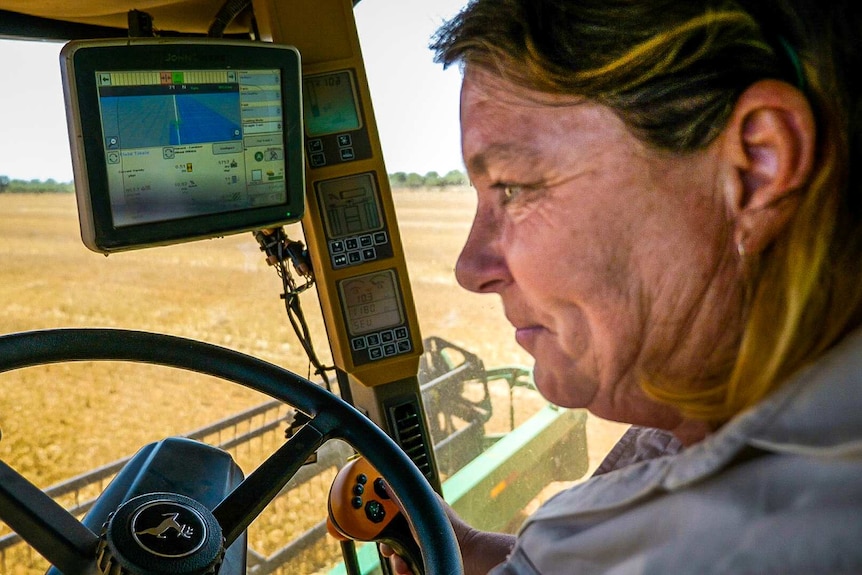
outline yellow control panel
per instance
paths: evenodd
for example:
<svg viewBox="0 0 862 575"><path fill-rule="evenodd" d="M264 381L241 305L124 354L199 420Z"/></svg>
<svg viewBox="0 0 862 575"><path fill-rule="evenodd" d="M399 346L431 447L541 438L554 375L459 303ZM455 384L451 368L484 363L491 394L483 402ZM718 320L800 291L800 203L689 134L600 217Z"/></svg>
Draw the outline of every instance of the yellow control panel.
<svg viewBox="0 0 862 575"><path fill-rule="evenodd" d="M384 164L350 0L254 0L254 7L262 39L296 46L302 57L304 122L306 163L306 213L303 224L335 365L362 384L371 387L416 376L422 345L388 178Z"/></svg>

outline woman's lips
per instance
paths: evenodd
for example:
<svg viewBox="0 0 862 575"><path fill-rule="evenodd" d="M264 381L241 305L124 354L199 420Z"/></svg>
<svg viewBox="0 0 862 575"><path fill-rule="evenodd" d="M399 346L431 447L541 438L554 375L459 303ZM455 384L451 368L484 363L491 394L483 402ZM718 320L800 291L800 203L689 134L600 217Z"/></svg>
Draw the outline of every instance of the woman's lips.
<svg viewBox="0 0 862 575"><path fill-rule="evenodd" d="M544 330L544 328L537 326L527 326L529 327L516 328L515 337L516 342L528 352L532 355L534 355L533 350L535 350L538 344L537 340L539 336Z"/></svg>

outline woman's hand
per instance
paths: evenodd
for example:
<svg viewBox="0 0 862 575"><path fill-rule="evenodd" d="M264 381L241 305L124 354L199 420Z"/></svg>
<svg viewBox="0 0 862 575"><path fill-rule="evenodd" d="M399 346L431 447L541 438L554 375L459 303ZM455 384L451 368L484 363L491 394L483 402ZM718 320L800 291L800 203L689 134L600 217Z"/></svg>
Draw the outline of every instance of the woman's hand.
<svg viewBox="0 0 862 575"><path fill-rule="evenodd" d="M414 575L409 565L401 556L396 553L392 547L384 543L380 543L378 545L381 555L389 559L392 572L395 575Z"/></svg>
<svg viewBox="0 0 862 575"><path fill-rule="evenodd" d="M484 575L495 566L504 561L514 545L516 539L514 535L476 530L459 517L451 507L442 498L438 496L439 501L451 523L461 550L465 575ZM392 570L395 575L414 575L408 563L401 557L388 545L380 543L379 547L381 554L389 559Z"/></svg>

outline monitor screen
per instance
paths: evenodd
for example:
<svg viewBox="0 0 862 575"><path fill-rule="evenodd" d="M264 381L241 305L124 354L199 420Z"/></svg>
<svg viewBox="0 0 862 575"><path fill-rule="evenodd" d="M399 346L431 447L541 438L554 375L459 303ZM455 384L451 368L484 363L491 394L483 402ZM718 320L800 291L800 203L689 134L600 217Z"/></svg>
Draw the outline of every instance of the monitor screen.
<svg viewBox="0 0 862 575"><path fill-rule="evenodd" d="M303 215L304 169L299 55L294 48L263 43L204 40L128 40L70 42L62 52L65 91L82 233L85 245L102 253L181 242L276 226L299 219Z"/></svg>
<svg viewBox="0 0 862 575"><path fill-rule="evenodd" d="M313 137L336 133L354 131L362 127L358 111L355 90L350 72L345 70L331 73L309 76L304 79L304 115L308 136Z"/></svg>
<svg viewBox="0 0 862 575"><path fill-rule="evenodd" d="M328 239L336 239L381 230L383 226L379 203L371 174L367 173L321 182L317 186L317 193Z"/></svg>

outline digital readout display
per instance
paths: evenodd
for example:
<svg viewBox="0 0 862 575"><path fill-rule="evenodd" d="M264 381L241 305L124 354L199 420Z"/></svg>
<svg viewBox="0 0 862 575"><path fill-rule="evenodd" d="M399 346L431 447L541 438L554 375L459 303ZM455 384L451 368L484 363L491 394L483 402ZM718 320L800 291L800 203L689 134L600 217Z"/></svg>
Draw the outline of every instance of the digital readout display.
<svg viewBox="0 0 862 575"><path fill-rule="evenodd" d="M358 130L361 126L352 78L348 70L331 73L306 77L303 84L304 113L306 132L309 137L314 137L337 133L343 133Z"/></svg>
<svg viewBox="0 0 862 575"><path fill-rule="evenodd" d="M347 328L352 337L400 325L405 321L397 286L396 276L394 270L384 270L347 279L338 283L347 322Z"/></svg>
<svg viewBox="0 0 862 575"><path fill-rule="evenodd" d="M361 234L379 230L383 228L379 204L372 175L367 173L318 183L317 191L328 238L333 239Z"/></svg>

